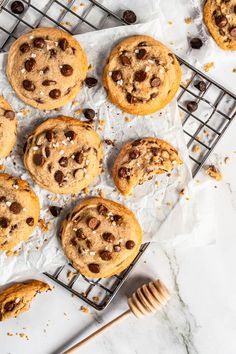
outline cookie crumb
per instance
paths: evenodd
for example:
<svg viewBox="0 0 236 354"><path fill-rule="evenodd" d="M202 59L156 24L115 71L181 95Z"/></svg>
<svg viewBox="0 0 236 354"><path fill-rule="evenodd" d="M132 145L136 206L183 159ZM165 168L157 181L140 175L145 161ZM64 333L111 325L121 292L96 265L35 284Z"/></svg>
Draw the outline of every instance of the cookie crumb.
<svg viewBox="0 0 236 354"><path fill-rule="evenodd" d="M113 141L109 139L105 139L104 141L107 145L111 145L114 146L114 142Z"/></svg>
<svg viewBox="0 0 236 354"><path fill-rule="evenodd" d="M232 70L234 74L235 72L236 74L236 68L235 68Z"/></svg>
<svg viewBox="0 0 236 354"><path fill-rule="evenodd" d="M10 332L7 332L8 337L9 336L13 336L14 334Z"/></svg>
<svg viewBox="0 0 236 354"><path fill-rule="evenodd" d="M225 157L224 159L224 163L227 164L228 164L228 163L230 159L229 157Z"/></svg>
<svg viewBox="0 0 236 354"><path fill-rule="evenodd" d="M20 114L24 115L22 116L25 117L30 113L30 110L25 108L24 108L20 110L19 113Z"/></svg>
<svg viewBox="0 0 236 354"><path fill-rule="evenodd" d="M99 302L100 298L98 296L94 296L92 297L93 301L98 302Z"/></svg>
<svg viewBox="0 0 236 354"><path fill-rule="evenodd" d="M77 115L80 115L83 110L81 109L79 109L73 112Z"/></svg>
<svg viewBox="0 0 236 354"><path fill-rule="evenodd" d="M200 145L194 145L192 148L192 152L196 153L200 153L201 151L201 149Z"/></svg>
<svg viewBox="0 0 236 354"><path fill-rule="evenodd" d="M29 338L27 334L23 333L19 333L18 335L22 338L26 338L24 339L29 340Z"/></svg>
<svg viewBox="0 0 236 354"><path fill-rule="evenodd" d="M87 187L86 186L83 190L84 194L88 195L89 193L89 188Z"/></svg>
<svg viewBox="0 0 236 354"><path fill-rule="evenodd" d="M78 11L78 6L74 5L72 8L73 11L76 12Z"/></svg>
<svg viewBox="0 0 236 354"><path fill-rule="evenodd" d="M173 22L172 21L168 21L169 26L170 25L173 25Z"/></svg>
<svg viewBox="0 0 236 354"><path fill-rule="evenodd" d="M48 226L44 220L43 219L39 219L39 222L38 223L40 227L43 232L47 232L48 230Z"/></svg>
<svg viewBox="0 0 236 354"><path fill-rule="evenodd" d="M76 274L75 272L69 271L67 273L67 278L69 282L71 281Z"/></svg>
<svg viewBox="0 0 236 354"><path fill-rule="evenodd" d="M204 68L203 66L205 72L207 72L212 68L214 67L214 62L212 62L204 64Z"/></svg>
<svg viewBox="0 0 236 354"><path fill-rule="evenodd" d="M223 178L219 170L220 169L217 169L214 165L210 165L206 170L206 174L213 178L217 181L221 181Z"/></svg>
<svg viewBox="0 0 236 354"><path fill-rule="evenodd" d="M13 252L10 250L9 249L6 253L6 256L9 257L13 255Z"/></svg>
<svg viewBox="0 0 236 354"><path fill-rule="evenodd" d="M0 171L4 171L5 170L5 166L0 164Z"/></svg>
<svg viewBox="0 0 236 354"><path fill-rule="evenodd" d="M183 196L185 194L185 190L183 188L179 193L180 196Z"/></svg>
<svg viewBox="0 0 236 354"><path fill-rule="evenodd" d="M92 70L93 67L91 63L90 65L89 63L88 70Z"/></svg>
<svg viewBox="0 0 236 354"><path fill-rule="evenodd" d="M90 312L88 308L82 305L80 308L80 311L86 314L88 314Z"/></svg>
<svg viewBox="0 0 236 354"><path fill-rule="evenodd" d="M128 122L126 123L131 122L131 118L130 118L126 116L125 118L125 122Z"/></svg>
<svg viewBox="0 0 236 354"><path fill-rule="evenodd" d="M184 20L186 24L191 24L192 23L192 19L190 16L189 18L185 18Z"/></svg>

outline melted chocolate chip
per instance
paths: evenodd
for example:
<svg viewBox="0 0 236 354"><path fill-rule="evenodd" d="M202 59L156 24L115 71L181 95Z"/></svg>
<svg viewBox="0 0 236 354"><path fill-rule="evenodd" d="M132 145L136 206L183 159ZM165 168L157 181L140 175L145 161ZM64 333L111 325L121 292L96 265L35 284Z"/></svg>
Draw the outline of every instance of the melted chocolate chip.
<svg viewBox="0 0 236 354"><path fill-rule="evenodd" d="M221 28L225 27L227 25L228 21L226 17L227 16L221 15L220 16L216 16L215 18L215 22L218 27Z"/></svg>
<svg viewBox="0 0 236 354"><path fill-rule="evenodd" d="M108 212L108 208L102 204L101 204L99 205L98 205L97 209L99 214L105 216L106 216Z"/></svg>
<svg viewBox="0 0 236 354"><path fill-rule="evenodd" d="M203 43L201 39L196 37L194 39L193 37L190 41L190 44L193 49L200 49L202 47Z"/></svg>
<svg viewBox="0 0 236 354"><path fill-rule="evenodd" d="M83 160L83 153L81 152L77 152L75 155L74 159L78 164L82 164Z"/></svg>
<svg viewBox="0 0 236 354"><path fill-rule="evenodd" d="M87 220L87 224L90 229L94 230L98 228L100 224L100 222L97 218L93 217L92 217Z"/></svg>
<svg viewBox="0 0 236 354"><path fill-rule="evenodd" d="M16 14L22 14L24 11L24 4L20 1L14 1L11 5L11 11Z"/></svg>
<svg viewBox="0 0 236 354"><path fill-rule="evenodd" d="M33 217L29 217L26 219L26 223L30 226L33 226L34 224L34 218Z"/></svg>
<svg viewBox="0 0 236 354"><path fill-rule="evenodd" d="M60 40L59 43L59 47L64 51L69 47L69 43L68 43L67 39L64 38Z"/></svg>
<svg viewBox="0 0 236 354"><path fill-rule="evenodd" d="M118 224L118 226L122 224L123 220L122 216L121 216L117 214L113 216L113 222L114 220L117 226Z"/></svg>
<svg viewBox="0 0 236 354"><path fill-rule="evenodd" d="M64 178L64 173L63 175L62 171L59 170L55 172L54 177L54 178L58 184L61 184L63 182Z"/></svg>
<svg viewBox="0 0 236 354"><path fill-rule="evenodd" d="M100 254L101 259L105 261L110 261L112 258L112 253L109 251L101 251Z"/></svg>
<svg viewBox="0 0 236 354"><path fill-rule="evenodd" d="M123 54L123 55L120 56L121 63L125 66L127 66L131 65L131 61L130 61L129 57Z"/></svg>
<svg viewBox="0 0 236 354"><path fill-rule="evenodd" d="M161 83L161 82L160 78L156 77L155 77L151 79L150 83L152 87L159 87Z"/></svg>
<svg viewBox="0 0 236 354"><path fill-rule="evenodd" d="M122 74L120 70L114 70L116 71L112 71L112 75L111 76L112 80L116 82L122 79Z"/></svg>
<svg viewBox="0 0 236 354"><path fill-rule="evenodd" d="M198 106L197 102L193 101L188 101L186 106L189 112L193 112L197 110Z"/></svg>
<svg viewBox="0 0 236 354"><path fill-rule="evenodd" d="M85 80L85 84L90 88L94 87L95 85L96 87L97 82L98 82L96 78L91 77L87 77Z"/></svg>
<svg viewBox="0 0 236 354"><path fill-rule="evenodd" d="M95 116L95 111L93 109L87 108L88 109L84 109L83 112L84 115L86 119L91 120L93 120Z"/></svg>
<svg viewBox="0 0 236 354"><path fill-rule="evenodd" d="M50 58L56 58L57 54L57 51L55 49L51 49L50 48L49 53Z"/></svg>
<svg viewBox="0 0 236 354"><path fill-rule="evenodd" d="M59 161L58 161L61 167L67 167L68 165L68 158L66 157L61 157Z"/></svg>
<svg viewBox="0 0 236 354"><path fill-rule="evenodd" d="M114 245L113 248L114 252L120 252L121 250L121 249L120 245Z"/></svg>
<svg viewBox="0 0 236 354"><path fill-rule="evenodd" d="M105 139L104 141L107 145L111 145L114 146L114 142L113 141L109 139Z"/></svg>
<svg viewBox="0 0 236 354"><path fill-rule="evenodd" d="M83 240L87 238L86 237L84 233L82 228L78 228L80 229L76 230L76 236L79 240Z"/></svg>
<svg viewBox="0 0 236 354"><path fill-rule="evenodd" d="M115 240L115 238L113 234L109 232L104 232L102 236L105 241L109 243L113 243Z"/></svg>
<svg viewBox="0 0 236 354"><path fill-rule="evenodd" d="M230 35L235 38L236 36L236 27L234 27L230 29Z"/></svg>
<svg viewBox="0 0 236 354"><path fill-rule="evenodd" d="M50 130L46 131L46 132L45 136L49 143L50 142L51 142L53 138L53 132Z"/></svg>
<svg viewBox="0 0 236 354"><path fill-rule="evenodd" d="M42 69L43 73L44 74L48 73L50 69L49 68L47 65L46 67Z"/></svg>
<svg viewBox="0 0 236 354"><path fill-rule="evenodd" d="M131 150L129 154L130 159L136 159L140 156L140 152L136 149L132 150Z"/></svg>
<svg viewBox="0 0 236 354"><path fill-rule="evenodd" d="M75 139L76 135L76 133L75 132L71 130L71 131L66 132L65 135L68 140L70 140L70 141Z"/></svg>
<svg viewBox="0 0 236 354"><path fill-rule="evenodd" d="M146 59L147 55L147 53L146 49L142 48L141 49L140 48L136 54L137 59L141 59L139 60L143 59Z"/></svg>
<svg viewBox="0 0 236 354"><path fill-rule="evenodd" d="M160 148L155 147L151 147L151 149L150 149L153 155L154 156L158 156L160 150L158 149Z"/></svg>
<svg viewBox="0 0 236 354"><path fill-rule="evenodd" d="M44 162L45 164L45 159L43 155L41 154L34 154L33 157L33 161L36 166L43 166Z"/></svg>
<svg viewBox="0 0 236 354"><path fill-rule="evenodd" d="M43 86L48 86L55 85L57 82L54 80L44 80L42 83Z"/></svg>
<svg viewBox="0 0 236 354"><path fill-rule="evenodd" d="M58 217L60 215L62 208L57 206L51 206L49 207L50 213L53 215L51 216Z"/></svg>
<svg viewBox="0 0 236 354"><path fill-rule="evenodd" d="M60 97L61 95L61 91L58 89L54 89L49 92L49 96L53 99L56 99Z"/></svg>
<svg viewBox="0 0 236 354"><path fill-rule="evenodd" d="M4 203L3 202L5 203L7 200L8 199L4 196L1 196L0 199L0 203Z"/></svg>
<svg viewBox="0 0 236 354"><path fill-rule="evenodd" d="M51 148L47 147L45 149L45 154L47 158L49 158L51 153L50 149Z"/></svg>
<svg viewBox="0 0 236 354"><path fill-rule="evenodd" d="M137 98L133 96L129 93L128 93L126 97L128 102L131 104L137 103L138 102Z"/></svg>
<svg viewBox="0 0 236 354"><path fill-rule="evenodd" d="M201 92L205 92L206 90L206 83L203 81L198 81L194 86Z"/></svg>
<svg viewBox="0 0 236 354"><path fill-rule="evenodd" d="M99 273L100 272L100 268L99 264L93 263L92 263L88 264L88 266L89 270L93 273Z"/></svg>
<svg viewBox="0 0 236 354"><path fill-rule="evenodd" d="M10 222L8 218L4 217L0 217L0 227L3 228L7 228L9 226Z"/></svg>
<svg viewBox="0 0 236 354"><path fill-rule="evenodd" d="M137 18L135 13L131 10L127 10L123 12L123 18L128 24L132 24L136 22Z"/></svg>
<svg viewBox="0 0 236 354"><path fill-rule="evenodd" d="M136 72L135 72L134 76L134 80L140 82L142 82L146 79L147 75L145 71L141 70L140 70Z"/></svg>
<svg viewBox="0 0 236 354"><path fill-rule="evenodd" d="M146 46L149 44L145 41L141 42L138 44L138 47Z"/></svg>
<svg viewBox="0 0 236 354"><path fill-rule="evenodd" d="M24 89L28 91L32 91L31 92L35 90L35 86L32 81L25 79L27 80L23 80L22 84L23 84Z"/></svg>
<svg viewBox="0 0 236 354"><path fill-rule="evenodd" d="M118 176L122 178L126 178L130 176L130 169L126 167L121 167L118 172Z"/></svg>
<svg viewBox="0 0 236 354"><path fill-rule="evenodd" d="M70 65L66 64L64 64L60 70L62 75L68 77L66 76L71 76L73 73L73 69Z"/></svg>
<svg viewBox="0 0 236 354"><path fill-rule="evenodd" d="M157 97L158 95L158 93L154 92L152 94L151 92L150 98L153 99Z"/></svg>
<svg viewBox="0 0 236 354"><path fill-rule="evenodd" d="M130 250L130 249L134 248L135 244L136 243L132 240L128 240L126 243L126 248Z"/></svg>
<svg viewBox="0 0 236 354"><path fill-rule="evenodd" d="M21 204L17 202L13 202L10 206L9 208L12 213L14 214L18 214L20 213L22 209L22 205Z"/></svg>
<svg viewBox="0 0 236 354"><path fill-rule="evenodd" d="M14 112L10 110L6 110L4 113L4 116L9 119L12 120L15 118L15 112Z"/></svg>
<svg viewBox="0 0 236 354"><path fill-rule="evenodd" d="M30 45L28 43L24 43L19 47L21 48L19 48L22 53L26 53L30 51Z"/></svg>
<svg viewBox="0 0 236 354"><path fill-rule="evenodd" d="M92 242L91 241L87 239L86 242L86 246L90 249L92 246Z"/></svg>
<svg viewBox="0 0 236 354"><path fill-rule="evenodd" d="M77 243L76 238L72 238L70 241L71 244L75 247L77 247Z"/></svg>
<svg viewBox="0 0 236 354"><path fill-rule="evenodd" d="M36 66L36 62L35 59L31 58L30 59L25 61L25 68L27 72L31 72L35 67Z"/></svg>
<svg viewBox="0 0 236 354"><path fill-rule="evenodd" d="M8 312L12 311L15 307L16 305L15 301L11 301L7 302L4 306L4 311Z"/></svg>
<svg viewBox="0 0 236 354"><path fill-rule="evenodd" d="M34 46L35 47L40 49L44 48L45 44L46 44L45 40L41 37L37 38L35 38L33 42Z"/></svg>

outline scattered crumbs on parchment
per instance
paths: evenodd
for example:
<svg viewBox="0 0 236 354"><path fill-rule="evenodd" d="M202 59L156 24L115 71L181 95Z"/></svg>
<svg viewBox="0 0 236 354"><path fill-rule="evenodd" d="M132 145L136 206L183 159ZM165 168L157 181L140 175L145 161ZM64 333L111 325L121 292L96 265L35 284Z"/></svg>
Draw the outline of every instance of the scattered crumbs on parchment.
<svg viewBox="0 0 236 354"><path fill-rule="evenodd" d="M72 27L74 25L69 21L62 21L59 23L63 26L68 26Z"/></svg>
<svg viewBox="0 0 236 354"><path fill-rule="evenodd" d="M192 19L190 16L189 18L185 18L184 20L186 24L191 24L192 23Z"/></svg>
<svg viewBox="0 0 236 354"><path fill-rule="evenodd" d="M189 79L185 80L187 81L181 82L181 84L184 88L185 87L189 84L191 80Z"/></svg>
<svg viewBox="0 0 236 354"><path fill-rule="evenodd" d="M105 126L106 122L105 120L99 120L98 122L101 126Z"/></svg>
<svg viewBox="0 0 236 354"><path fill-rule="evenodd" d="M206 172L206 174L212 178L213 178L217 181L221 181L223 178L223 177L218 168L215 167L217 166L211 165L205 170Z"/></svg>
<svg viewBox="0 0 236 354"><path fill-rule="evenodd" d="M89 64L88 69L89 71L93 69L93 68L92 64Z"/></svg>
<svg viewBox="0 0 236 354"><path fill-rule="evenodd" d="M0 171L4 171L5 170L5 166L1 164L0 165Z"/></svg>
<svg viewBox="0 0 236 354"><path fill-rule="evenodd" d="M24 116L22 117L26 117L30 112L30 110L26 108L22 108L18 113L22 115Z"/></svg>
<svg viewBox="0 0 236 354"><path fill-rule="evenodd" d="M103 198L107 197L106 196L105 192L101 189L99 187L97 190L98 195Z"/></svg>
<svg viewBox="0 0 236 354"><path fill-rule="evenodd" d="M236 68L235 68L231 71L234 73L236 73Z"/></svg>
<svg viewBox="0 0 236 354"><path fill-rule="evenodd" d="M84 7L85 5L85 3L80 3L79 6Z"/></svg>
<svg viewBox="0 0 236 354"><path fill-rule="evenodd" d="M88 314L90 312L88 307L82 305L80 308L80 311L86 314Z"/></svg>
<svg viewBox="0 0 236 354"><path fill-rule="evenodd" d="M203 133L208 137L209 135L209 131L205 129L203 129Z"/></svg>
<svg viewBox="0 0 236 354"><path fill-rule="evenodd" d="M224 158L224 163L227 164L229 163L230 158L228 156Z"/></svg>
<svg viewBox="0 0 236 354"><path fill-rule="evenodd" d="M92 297L93 301L98 303L100 299L98 296L94 296Z"/></svg>
<svg viewBox="0 0 236 354"><path fill-rule="evenodd" d="M87 195L88 195L90 191L88 187L85 187L83 190L84 194Z"/></svg>
<svg viewBox="0 0 236 354"><path fill-rule="evenodd" d="M7 258L8 257L11 257L13 255L13 251L12 250L8 250L6 253Z"/></svg>
<svg viewBox="0 0 236 354"><path fill-rule="evenodd" d="M188 197L184 198L188 201L191 199Z"/></svg>
<svg viewBox="0 0 236 354"><path fill-rule="evenodd" d="M23 333L19 333L19 335L20 337L25 339L28 340L29 340L29 338L27 334Z"/></svg>
<svg viewBox="0 0 236 354"><path fill-rule="evenodd" d="M168 25L173 25L173 22L172 21L168 21Z"/></svg>
<svg viewBox="0 0 236 354"><path fill-rule="evenodd" d="M156 181L155 183L156 187L159 187L160 184L159 181Z"/></svg>
<svg viewBox="0 0 236 354"><path fill-rule="evenodd" d="M207 72L212 68L214 67L214 62L212 62L204 64L203 68L205 72Z"/></svg>
<svg viewBox="0 0 236 354"><path fill-rule="evenodd" d="M73 112L77 115L80 115L82 111L81 107L80 109L79 109Z"/></svg>
<svg viewBox="0 0 236 354"><path fill-rule="evenodd" d="M87 297L87 296L85 292L81 292L81 294L83 297Z"/></svg>
<svg viewBox="0 0 236 354"><path fill-rule="evenodd" d="M12 336L15 335L11 332L7 332L7 336Z"/></svg>
<svg viewBox="0 0 236 354"><path fill-rule="evenodd" d="M132 121L132 119L131 118L126 116L125 119L126 124L127 123Z"/></svg>
<svg viewBox="0 0 236 354"><path fill-rule="evenodd" d="M183 188L181 191L180 189L179 195L182 196L185 194L185 190Z"/></svg>
<svg viewBox="0 0 236 354"><path fill-rule="evenodd" d="M114 141L113 141L109 139L104 139L104 141L107 145L111 145L114 146Z"/></svg>
<svg viewBox="0 0 236 354"><path fill-rule="evenodd" d="M78 10L78 6L74 5L72 8L72 11L77 12Z"/></svg>
<svg viewBox="0 0 236 354"><path fill-rule="evenodd" d="M71 281L76 274L76 272L70 271L68 271L67 274L67 278L69 282Z"/></svg>
<svg viewBox="0 0 236 354"><path fill-rule="evenodd" d="M199 135L197 135L196 138L196 140L201 141L201 139Z"/></svg>
<svg viewBox="0 0 236 354"><path fill-rule="evenodd" d="M168 202L166 202L166 204L168 207L172 207L172 203Z"/></svg>
<svg viewBox="0 0 236 354"><path fill-rule="evenodd" d="M39 223L38 221L40 227L43 232L47 232L48 230L48 225L43 219L39 219Z"/></svg>
<svg viewBox="0 0 236 354"><path fill-rule="evenodd" d="M73 108L75 106L78 105L79 102L76 100L74 100L71 105L72 105Z"/></svg>
<svg viewBox="0 0 236 354"><path fill-rule="evenodd" d="M13 252L14 256L19 256L20 252L20 250L16 250Z"/></svg>
<svg viewBox="0 0 236 354"><path fill-rule="evenodd" d="M201 148L200 145L195 144L194 146L193 144L192 151L192 152L196 153L200 153L201 152Z"/></svg>

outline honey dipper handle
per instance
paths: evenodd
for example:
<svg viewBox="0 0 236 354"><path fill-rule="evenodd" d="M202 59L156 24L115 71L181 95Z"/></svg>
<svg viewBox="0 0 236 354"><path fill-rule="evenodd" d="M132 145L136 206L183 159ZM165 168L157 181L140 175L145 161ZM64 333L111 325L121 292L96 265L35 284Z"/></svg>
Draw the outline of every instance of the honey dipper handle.
<svg viewBox="0 0 236 354"><path fill-rule="evenodd" d="M130 309L129 309L105 325L94 332L90 335L85 338L81 341L76 344L67 350L62 353L63 354L69 354L73 353L77 350L81 348L84 344L88 343L88 342L107 330L115 325L119 322L127 317L132 313Z"/></svg>

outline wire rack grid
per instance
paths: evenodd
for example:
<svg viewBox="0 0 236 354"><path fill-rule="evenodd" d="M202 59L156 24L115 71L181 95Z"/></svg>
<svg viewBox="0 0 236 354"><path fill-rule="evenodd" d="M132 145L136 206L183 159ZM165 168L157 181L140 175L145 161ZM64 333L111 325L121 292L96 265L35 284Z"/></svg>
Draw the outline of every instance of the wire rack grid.
<svg viewBox="0 0 236 354"><path fill-rule="evenodd" d="M177 97L186 141L192 166L192 172L195 177L229 126L236 114L236 96L198 70L184 60L178 57L182 68L183 78ZM44 1L39 2L22 0L25 8L23 13L19 15L14 14L11 10L12 1L0 1L0 52L7 51L12 42L23 33L40 26L51 26L58 27L70 33L75 34L128 24L122 17L122 11L118 14L112 11L95 0L85 0L80 3L76 0ZM73 295L78 297L97 310L103 310L112 300L148 246L147 242L141 248L139 253L130 266L123 272L110 278L100 279L88 279L80 274L68 264L57 269L51 273L45 274L69 291ZM198 106L196 111L190 112L187 108L188 101L195 101ZM196 87L199 81L203 81L206 89L202 92ZM3 26L3 18L8 26Z"/></svg>

